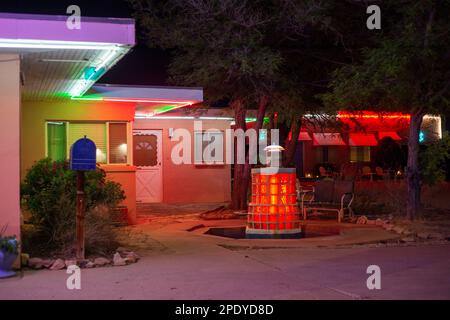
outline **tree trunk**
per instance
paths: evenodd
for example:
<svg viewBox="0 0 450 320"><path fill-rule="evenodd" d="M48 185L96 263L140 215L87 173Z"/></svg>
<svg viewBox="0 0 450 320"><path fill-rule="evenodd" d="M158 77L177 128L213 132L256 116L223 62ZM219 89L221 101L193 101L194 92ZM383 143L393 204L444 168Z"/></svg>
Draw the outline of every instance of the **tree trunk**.
<svg viewBox="0 0 450 320"><path fill-rule="evenodd" d="M240 204L239 206L240 210L246 210L248 206L247 201L247 197L248 191L251 175L251 165L249 162L249 152L246 156L246 161L244 166L241 186L242 186L243 190L241 190L242 194L240 198ZM259 141L259 131L262 127L267 106L268 102L268 98L266 96L262 96L259 101L257 115L255 124L254 128L256 131L257 141Z"/></svg>
<svg viewBox="0 0 450 320"><path fill-rule="evenodd" d="M419 166L419 137L423 114L419 112L417 113L411 114L408 143L408 154L406 174L407 184L407 195L406 214L409 219L413 220L417 216L417 212L420 206L420 196L421 190Z"/></svg>
<svg viewBox="0 0 450 320"><path fill-rule="evenodd" d="M235 161L234 168L233 183L232 194L232 198L231 209L237 210L241 210L242 196L245 190L242 185L245 164L238 164L236 160L236 153L234 156ZM235 119L235 130L240 129L246 131L246 124L245 119L246 115L246 111L241 101L237 100L233 102L232 107L234 111Z"/></svg>
<svg viewBox="0 0 450 320"><path fill-rule="evenodd" d="M285 147L286 149L284 153L283 162L283 167L289 167L293 165L294 165L294 159L297 147L298 141L298 137L300 133L301 127L301 117L297 117L299 118L294 118L292 121L290 130L291 134L291 139L289 142L289 135L287 138L285 142Z"/></svg>
<svg viewBox="0 0 450 320"><path fill-rule="evenodd" d="M250 180L251 166L249 162L248 152L245 158L245 164L239 164L235 163L234 168L234 175L232 199L232 203L231 208L235 210L247 210L247 200L248 188ZM235 129L241 129L246 130L245 116L246 110L240 101L238 101L232 105L235 113ZM255 128L257 136L257 142L259 138L259 131L262 127L267 106L269 101L266 96L262 96L259 102Z"/></svg>

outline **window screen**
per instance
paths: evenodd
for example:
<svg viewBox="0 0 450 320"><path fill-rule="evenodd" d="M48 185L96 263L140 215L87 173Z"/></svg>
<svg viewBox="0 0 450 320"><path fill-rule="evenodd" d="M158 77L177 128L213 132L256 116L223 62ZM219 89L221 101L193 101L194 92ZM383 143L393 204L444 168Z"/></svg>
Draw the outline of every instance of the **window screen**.
<svg viewBox="0 0 450 320"><path fill-rule="evenodd" d="M353 162L370 162L370 147L366 146L362 147L350 147L350 161Z"/></svg>
<svg viewBox="0 0 450 320"><path fill-rule="evenodd" d="M72 146L75 141L85 136L90 139L96 144L97 152L97 157L96 161L99 163L106 163L107 156L106 143L106 125L103 123L69 123L69 146Z"/></svg>
<svg viewBox="0 0 450 320"><path fill-rule="evenodd" d="M67 149L66 138L66 123L62 122L48 122L47 125L47 156L51 158L52 160L56 161L61 160L65 160L67 156L67 152L66 147Z"/></svg>
<svg viewBox="0 0 450 320"><path fill-rule="evenodd" d="M127 127L126 123L109 123L109 163L127 163Z"/></svg>

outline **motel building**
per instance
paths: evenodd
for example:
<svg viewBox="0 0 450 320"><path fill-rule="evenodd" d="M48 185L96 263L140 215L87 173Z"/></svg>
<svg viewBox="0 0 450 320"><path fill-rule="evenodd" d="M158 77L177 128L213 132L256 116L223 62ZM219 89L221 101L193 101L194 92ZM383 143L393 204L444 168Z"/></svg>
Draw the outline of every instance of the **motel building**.
<svg viewBox="0 0 450 320"><path fill-rule="evenodd" d="M180 142L172 140L175 129L186 129L195 140L204 136L206 130L214 128L219 136L234 125L230 109L202 109L203 93L202 88L133 86L97 84L98 80L135 46L135 21L131 19L99 18L81 18L81 29L68 29L66 25L67 16L30 15L26 14L0 14L0 115L3 122L0 128L0 191L2 202L0 214L0 226L8 225L7 234L14 234L20 238L21 211L20 206L20 182L35 161L47 157L56 160L69 159L71 145L85 135L96 143L96 164L106 172L107 178L121 184L126 196L124 203L129 224L136 223L136 205L148 203L223 203L231 200L231 165L222 161L211 163L196 159L189 164L175 164L171 158L172 148ZM318 164L331 163L336 167L347 162L371 164L371 155L383 137L387 136L404 145L409 120L407 115L395 114L387 115L382 119L369 112L357 116L342 112L337 120L348 124L346 134L331 128L320 130L310 121L305 121L299 137L296 159L298 177L311 177ZM441 119L429 115L424 123L424 139L441 136ZM355 116L363 125L364 131L354 124ZM201 120L201 131L194 127L196 120ZM195 142L190 144L193 159ZM252 128L251 117L248 127Z"/></svg>

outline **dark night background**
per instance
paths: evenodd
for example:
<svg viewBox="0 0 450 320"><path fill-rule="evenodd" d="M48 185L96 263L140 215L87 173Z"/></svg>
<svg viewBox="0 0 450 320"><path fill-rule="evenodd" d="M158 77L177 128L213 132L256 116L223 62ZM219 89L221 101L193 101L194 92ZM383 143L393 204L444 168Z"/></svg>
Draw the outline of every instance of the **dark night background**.
<svg viewBox="0 0 450 320"><path fill-rule="evenodd" d="M101 83L139 85L167 85L167 74L166 70L169 62L169 57L164 51L156 49L149 49L143 44L139 44L139 39L137 39L138 43L119 63L110 70L98 81ZM104 17L127 18L132 18L132 12L127 1L123 0L48 0L0 0L0 12L7 13L23 13L38 14L67 15L66 12L67 7L73 4L80 6L82 16Z"/></svg>
<svg viewBox="0 0 450 320"><path fill-rule="evenodd" d="M168 54L162 50L156 49L150 49L145 46L139 38L139 30L137 25L137 45L115 66L110 71L98 81L101 83L120 84L139 85L169 85L168 81L167 68L170 59ZM69 5L75 4L80 6L82 15L86 16L103 17L132 18L132 10L126 0L0 0L0 12L62 15L66 15L66 10ZM446 121L445 126L447 130L450 130L450 122Z"/></svg>

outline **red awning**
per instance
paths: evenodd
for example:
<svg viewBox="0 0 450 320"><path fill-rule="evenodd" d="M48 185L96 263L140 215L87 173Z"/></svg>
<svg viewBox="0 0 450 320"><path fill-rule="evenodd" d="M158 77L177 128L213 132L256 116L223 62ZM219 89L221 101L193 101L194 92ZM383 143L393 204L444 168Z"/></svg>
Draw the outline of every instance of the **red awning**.
<svg viewBox="0 0 450 320"><path fill-rule="evenodd" d="M304 131L299 132L298 141L311 141L312 139L308 132ZM292 138L292 133L290 130L288 137L289 140L293 139Z"/></svg>
<svg viewBox="0 0 450 320"><path fill-rule="evenodd" d="M398 132L392 131L380 131L378 134L378 136L379 140L380 140L386 137L389 137L396 141L400 141L401 139L401 137L396 133Z"/></svg>
<svg viewBox="0 0 450 320"><path fill-rule="evenodd" d="M344 146L346 145L341 136L339 133L313 133L313 145L316 146Z"/></svg>
<svg viewBox="0 0 450 320"><path fill-rule="evenodd" d="M312 139L308 132L304 131L301 131L299 135L299 136L298 140L301 141L311 141Z"/></svg>
<svg viewBox="0 0 450 320"><path fill-rule="evenodd" d="M374 134L373 134L372 134L352 133L354 134L349 134L349 145L352 146L374 146L378 145L378 143L376 139Z"/></svg>

